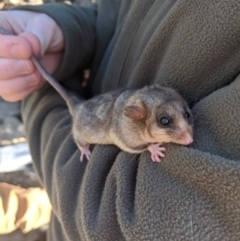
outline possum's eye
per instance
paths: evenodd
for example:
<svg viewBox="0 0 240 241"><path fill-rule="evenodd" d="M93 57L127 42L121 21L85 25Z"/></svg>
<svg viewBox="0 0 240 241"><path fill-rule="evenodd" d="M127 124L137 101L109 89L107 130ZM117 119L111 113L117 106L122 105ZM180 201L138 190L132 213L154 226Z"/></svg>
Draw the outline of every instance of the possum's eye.
<svg viewBox="0 0 240 241"><path fill-rule="evenodd" d="M165 117L162 117L160 120L160 124L164 126L166 126L170 125L171 121L170 122L169 118Z"/></svg>

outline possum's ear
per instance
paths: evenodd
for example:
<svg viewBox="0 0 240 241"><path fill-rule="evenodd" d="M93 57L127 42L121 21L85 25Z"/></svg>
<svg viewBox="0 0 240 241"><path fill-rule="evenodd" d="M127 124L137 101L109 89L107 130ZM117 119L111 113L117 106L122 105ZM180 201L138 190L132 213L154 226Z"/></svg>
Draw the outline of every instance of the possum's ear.
<svg viewBox="0 0 240 241"><path fill-rule="evenodd" d="M124 109L124 115L128 117L133 120L139 120L146 119L147 115L147 110L144 104L140 103L142 104L136 105L126 106Z"/></svg>

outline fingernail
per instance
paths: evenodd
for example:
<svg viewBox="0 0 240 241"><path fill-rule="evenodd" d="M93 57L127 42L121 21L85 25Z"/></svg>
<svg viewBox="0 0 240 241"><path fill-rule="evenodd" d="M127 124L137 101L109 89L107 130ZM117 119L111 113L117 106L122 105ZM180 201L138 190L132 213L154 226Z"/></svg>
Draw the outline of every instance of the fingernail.
<svg viewBox="0 0 240 241"><path fill-rule="evenodd" d="M19 74L26 74L31 72L31 69L29 64L28 61L22 60L18 60L20 61L16 61L15 65L15 69L17 70Z"/></svg>
<svg viewBox="0 0 240 241"><path fill-rule="evenodd" d="M16 57L21 57L19 58L23 57L21 50L18 45L14 45L11 49L12 54Z"/></svg>

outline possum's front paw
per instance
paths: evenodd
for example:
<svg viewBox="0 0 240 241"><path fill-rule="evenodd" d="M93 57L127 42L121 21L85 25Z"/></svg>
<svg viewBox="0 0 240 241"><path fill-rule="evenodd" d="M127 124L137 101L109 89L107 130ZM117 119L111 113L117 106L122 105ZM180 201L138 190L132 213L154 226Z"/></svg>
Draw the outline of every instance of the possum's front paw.
<svg viewBox="0 0 240 241"><path fill-rule="evenodd" d="M166 148L165 147L161 147L161 143L155 143L157 144L151 143L153 144L149 144L147 150L148 148L148 150L151 154L151 158L153 162L158 162L160 163L162 161L161 157L165 157L165 156L163 152L167 151L166 150Z"/></svg>

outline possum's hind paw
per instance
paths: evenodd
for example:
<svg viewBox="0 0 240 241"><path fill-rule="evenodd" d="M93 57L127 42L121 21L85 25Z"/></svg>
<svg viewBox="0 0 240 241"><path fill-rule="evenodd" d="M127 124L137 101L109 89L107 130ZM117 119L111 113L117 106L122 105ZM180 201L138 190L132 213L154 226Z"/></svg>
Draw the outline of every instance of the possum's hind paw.
<svg viewBox="0 0 240 241"><path fill-rule="evenodd" d="M165 157L164 153L162 153L166 151L167 150L163 147L161 147L161 143L158 143L154 144L149 144L147 149L148 149L151 154L151 158L153 162L160 162L162 161L160 157Z"/></svg>
<svg viewBox="0 0 240 241"><path fill-rule="evenodd" d="M88 143L87 145L81 146L79 146L79 148L81 152L80 161L82 162L85 154L86 157L88 161L89 160L91 155L91 151L89 150L90 146Z"/></svg>

